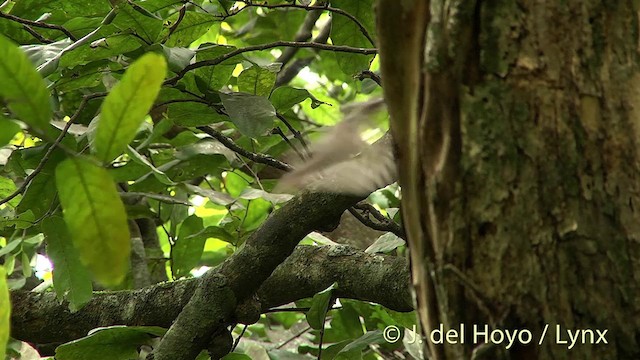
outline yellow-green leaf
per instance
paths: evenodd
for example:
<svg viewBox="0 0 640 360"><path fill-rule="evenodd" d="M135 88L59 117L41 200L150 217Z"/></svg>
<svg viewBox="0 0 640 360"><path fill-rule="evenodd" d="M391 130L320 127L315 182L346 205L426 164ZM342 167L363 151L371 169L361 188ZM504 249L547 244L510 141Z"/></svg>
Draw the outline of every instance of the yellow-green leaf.
<svg viewBox="0 0 640 360"><path fill-rule="evenodd" d="M6 346L9 338L10 330L10 311L11 307L10 305L9 294L5 270L3 266L0 266L0 359L4 359L6 352Z"/></svg>
<svg viewBox="0 0 640 360"><path fill-rule="evenodd" d="M110 286L119 284L124 278L128 269L130 249L130 237L125 209L116 189L116 185L107 171L87 159L81 158L70 158L60 163L56 169L56 183L65 221L72 238L74 246L78 251L83 263L100 283Z"/></svg>
<svg viewBox="0 0 640 360"><path fill-rule="evenodd" d="M23 51L16 45L5 37L0 34L0 101L5 102L16 117L34 128L42 130L47 128L52 114L50 106L50 95L45 83Z"/></svg>
<svg viewBox="0 0 640 360"><path fill-rule="evenodd" d="M133 140L138 129L144 120L158 94L166 73L166 63L163 56L155 53L147 53L134 62L127 70L120 81L111 91L103 103L93 145L94 151L99 159L105 162L110 162L124 151L127 145Z"/></svg>

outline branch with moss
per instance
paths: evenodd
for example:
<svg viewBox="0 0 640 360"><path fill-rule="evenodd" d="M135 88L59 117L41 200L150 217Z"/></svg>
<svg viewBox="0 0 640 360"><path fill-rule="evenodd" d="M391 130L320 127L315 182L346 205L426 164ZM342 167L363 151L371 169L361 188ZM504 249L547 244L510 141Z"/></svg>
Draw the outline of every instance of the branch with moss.
<svg viewBox="0 0 640 360"><path fill-rule="evenodd" d="M41 293L18 290L11 293L12 308L12 336L21 340L37 344L59 344L85 336L92 329L109 325L152 326L169 327L195 292L199 279L188 279L174 282L157 284L133 291L95 292L92 300L78 312L72 314L68 309L68 302L59 302L53 292ZM339 284L337 297L374 302L396 311L412 311L412 305L409 290L409 273L407 259L399 257L367 253L344 246L333 247L298 246L289 258L279 266L260 287L256 294L258 300L260 312L265 313L276 307L304 298L310 297L335 282ZM243 319L246 314L238 314Z"/></svg>

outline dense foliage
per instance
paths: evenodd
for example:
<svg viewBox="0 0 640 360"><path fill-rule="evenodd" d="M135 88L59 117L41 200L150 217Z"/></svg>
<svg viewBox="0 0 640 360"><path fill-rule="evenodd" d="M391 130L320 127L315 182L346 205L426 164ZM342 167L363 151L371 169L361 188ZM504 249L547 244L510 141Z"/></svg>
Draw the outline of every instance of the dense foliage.
<svg viewBox="0 0 640 360"><path fill-rule="evenodd" d="M74 312L88 303L95 290L129 290L165 280L172 281L197 276L232 256L275 209L290 200L291 196L272 192L279 176L290 168L284 160L306 155L307 143L341 119L341 105L379 95L372 1L337 0L328 5L320 1L304 4L287 1L258 2L160 0L144 1L19 0L3 2L0 13L0 264L0 352L9 333L8 290L54 291ZM240 344L224 359L302 359L318 356L318 344L325 344L322 358L371 359L404 357L407 351L401 343L385 344L380 331L389 325L413 326L413 314L400 314L371 303L334 298L333 287L298 303L299 311L275 311L263 314L257 324L233 329ZM97 332L77 342L59 345L56 350L56 359L132 359L164 329L112 327ZM382 214L396 215L398 206L397 190L391 186L368 197ZM386 233L373 251L402 252L402 240ZM326 237L314 232L301 243L307 245L332 244ZM24 344L12 339L7 356L28 355ZM368 136L379 137L382 130L373 129ZM45 266L47 258L53 263L53 273ZM151 223L151 233L141 225Z"/></svg>

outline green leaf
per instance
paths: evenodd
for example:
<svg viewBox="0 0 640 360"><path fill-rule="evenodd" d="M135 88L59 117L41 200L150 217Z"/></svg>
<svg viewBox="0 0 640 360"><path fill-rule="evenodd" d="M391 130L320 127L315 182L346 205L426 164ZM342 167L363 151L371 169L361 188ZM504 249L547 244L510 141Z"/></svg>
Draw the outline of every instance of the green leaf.
<svg viewBox="0 0 640 360"><path fill-rule="evenodd" d="M362 351L364 349L370 345L375 344L379 344L385 341L383 335L382 330L374 330L366 333L359 338L345 346L338 354L338 356L334 359L347 360L353 359L353 354L356 353L360 354Z"/></svg>
<svg viewBox="0 0 640 360"><path fill-rule="evenodd" d="M268 96L271 92L276 80L276 74L279 70L279 66L276 68L266 68L255 65L247 69L246 69L238 76L237 85L240 92L256 95L264 96Z"/></svg>
<svg viewBox="0 0 640 360"><path fill-rule="evenodd" d="M19 214L27 211L31 211L35 218L39 218L49 211L56 197L55 176L55 169L58 163L65 159L64 151L60 149L55 149L44 166L31 182L23 195L21 200L16 209Z"/></svg>
<svg viewBox="0 0 640 360"><path fill-rule="evenodd" d="M174 276L179 277L188 275L189 271L197 265L202 255L204 247L207 237L202 235L203 227L203 222L201 218L195 215L191 215L182 222L175 245L171 248L172 270Z"/></svg>
<svg viewBox="0 0 640 360"><path fill-rule="evenodd" d="M311 306L309 310L306 315L307 321L312 328L318 330L322 329L332 298L333 294L333 290L337 288L337 283L335 283L326 289L318 293L313 296Z"/></svg>
<svg viewBox="0 0 640 360"><path fill-rule="evenodd" d="M282 86L275 89L272 93L270 97L271 102L276 110L279 112L284 112L288 110L296 104L300 103L308 98L312 99L312 109L324 103L316 99L305 89L298 89L287 86Z"/></svg>
<svg viewBox="0 0 640 360"><path fill-rule="evenodd" d="M365 48L373 46L361 32L359 27L350 19L344 16L335 13L332 17L331 38L334 44L339 45L346 45ZM363 0L357 1L345 0L332 1L332 5L345 11L352 15L360 21L368 31L372 37L375 33L375 23L373 7L373 0ZM342 53L333 53L341 69L346 75L351 76L361 71L369 68L369 64L373 57L372 55L365 56L365 55Z"/></svg>
<svg viewBox="0 0 640 360"><path fill-rule="evenodd" d="M64 53L60 60L59 67L74 67L78 65L83 65L98 60L106 59L112 56L128 53L141 47L140 43L132 34L126 34L112 33L116 28L112 26L103 27L104 31L98 31L97 40L89 44L81 46L78 48Z"/></svg>
<svg viewBox="0 0 640 360"><path fill-rule="evenodd" d="M275 119L276 112L273 106L267 98L260 96L250 95L238 93L232 94L220 94L222 102L227 113L240 132L245 135L254 138L264 134L267 130L271 128Z"/></svg>
<svg viewBox="0 0 640 360"><path fill-rule="evenodd" d="M365 252L370 253L386 253L391 251L401 246L405 245L405 241L389 231L379 237L376 241L365 250Z"/></svg>
<svg viewBox="0 0 640 360"><path fill-rule="evenodd" d="M118 7L118 13L112 24L121 30L126 31L132 31L141 37L149 43L154 43L158 37L159 33L162 31L163 25L162 20L145 15L138 11L128 4L124 4Z"/></svg>
<svg viewBox="0 0 640 360"><path fill-rule="evenodd" d="M7 281L5 270L3 266L0 266L0 359L4 359L6 352L6 346L8 342L10 333L10 313L11 307L9 295L9 291Z"/></svg>
<svg viewBox="0 0 640 360"><path fill-rule="evenodd" d="M11 194L17 189L13 181L9 179L4 177L0 177L0 199L4 199ZM22 196L18 195L7 203L12 207L16 207L20 201L21 197Z"/></svg>
<svg viewBox="0 0 640 360"><path fill-rule="evenodd" d="M79 309L91 299L93 289L90 274L80 261L80 257L71 240L71 236L63 219L56 216L44 218L41 226L47 240L47 253L54 265L53 276L53 284L56 294L59 299L66 298L69 302L70 310L73 312Z"/></svg>
<svg viewBox="0 0 640 360"><path fill-rule="evenodd" d="M0 100L7 103L8 107L19 119L36 129L42 130L46 128L51 118L52 114L50 103L50 95L42 78L35 69L33 65L28 59L25 53L3 35L0 35L0 78Z"/></svg>
<svg viewBox="0 0 640 360"><path fill-rule="evenodd" d="M65 221L71 234L75 248L79 251L83 264L88 267L99 282L107 286L119 284L124 278L128 269L130 249L130 237L125 209L116 189L115 184L106 170L83 158L71 158L60 163L56 169L56 183Z"/></svg>
<svg viewBox="0 0 640 360"><path fill-rule="evenodd" d="M56 354L55 358L58 360L129 360L138 358L138 348L142 345L150 345L151 341L154 337L162 336L166 330L156 327L137 327L113 326L106 328L100 328L85 337L59 346L56 350Z"/></svg>
<svg viewBox="0 0 640 360"><path fill-rule="evenodd" d="M195 70L196 79L196 83L201 91L216 91L227 85L232 76L234 70L237 64L241 61L241 57L233 57L213 66L202 67ZM216 45L208 46L202 46L197 50L196 59L198 61L217 59L237 49L232 46Z"/></svg>
<svg viewBox="0 0 640 360"><path fill-rule="evenodd" d="M111 161L123 152L126 147L134 138L138 129L144 120L158 94L166 73L166 63L163 56L153 53L147 53L134 62L127 70L122 79L111 91L103 103L94 141L95 152L99 159L106 163Z"/></svg>
<svg viewBox="0 0 640 360"><path fill-rule="evenodd" d="M127 153L133 161L142 165L149 169L150 172L155 176L157 180L166 185L174 185L175 183L163 172L158 169L152 164L144 157L134 149L128 145L127 149Z"/></svg>
<svg viewBox="0 0 640 360"><path fill-rule="evenodd" d="M178 72L182 70L190 64L192 58L195 56L196 52L188 48L176 47L171 48L163 45L161 47L166 58L167 58L169 69L174 72Z"/></svg>
<svg viewBox="0 0 640 360"><path fill-rule="evenodd" d="M186 103L174 103L168 105L167 114L168 118L172 120L177 125L189 127L208 125L224 121L229 121L229 117L218 113L214 108L210 107L206 104L200 103Z"/></svg>
<svg viewBox="0 0 640 360"><path fill-rule="evenodd" d="M187 47L195 40L205 33L214 22L214 18L211 14L200 13L192 11L187 11L184 17L178 27L170 36L164 45L171 47L181 46L182 47ZM176 12L176 13L167 19L167 23L171 26L176 22L180 14Z"/></svg>

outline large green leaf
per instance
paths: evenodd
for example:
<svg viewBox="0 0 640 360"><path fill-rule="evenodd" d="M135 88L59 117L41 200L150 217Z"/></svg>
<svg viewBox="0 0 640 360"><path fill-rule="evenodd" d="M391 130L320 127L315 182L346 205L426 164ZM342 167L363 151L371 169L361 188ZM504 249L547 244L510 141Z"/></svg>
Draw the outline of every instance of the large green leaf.
<svg viewBox="0 0 640 360"><path fill-rule="evenodd" d="M28 124L32 127L41 130L46 128L50 120L52 113L49 101L51 97L44 81L28 58L25 53L3 35L0 35L0 100L6 103L11 111L21 120Z"/></svg>
<svg viewBox="0 0 640 360"><path fill-rule="evenodd" d="M178 103L169 104L167 108L167 116L177 125L189 127L207 125L224 121L229 121L229 119L226 115L220 114L213 108L204 103L189 103L184 102Z"/></svg>
<svg viewBox="0 0 640 360"><path fill-rule="evenodd" d="M313 296L312 303L310 308L306 315L307 321L312 328L317 330L322 329L330 305L334 290L337 286L336 282L328 288L318 293Z"/></svg>
<svg viewBox="0 0 640 360"><path fill-rule="evenodd" d="M8 288L6 275L4 267L0 265L0 359L4 359L6 352L6 346L9 338L10 332L10 312L11 306L9 296L9 292Z"/></svg>
<svg viewBox="0 0 640 360"><path fill-rule="evenodd" d="M128 33L120 34L115 26L111 25L107 26L103 26L96 36L97 40L88 44L81 46L76 49L64 53L60 60L59 67L72 67L89 63L93 61L106 59L112 56L128 53L141 47L140 42L132 35Z"/></svg>
<svg viewBox="0 0 640 360"><path fill-rule="evenodd" d="M237 93L232 94L220 94L222 102L227 113L240 132L250 137L257 137L264 134L267 130L271 128L275 119L275 110L273 106L266 97Z"/></svg>
<svg viewBox="0 0 640 360"><path fill-rule="evenodd" d="M347 45L357 47L372 47L372 45L362 33L357 25L350 19L342 15L334 14L332 18L331 38L334 44L339 45ZM375 33L375 23L373 7L374 0L361 0L357 1L349 0L337 0L332 2L332 5L346 11L359 20L368 31L372 37ZM361 71L369 68L369 62L373 59L372 55L364 55L344 53L333 53L341 69L346 75L351 76Z"/></svg>
<svg viewBox="0 0 640 360"><path fill-rule="evenodd" d="M175 245L171 248L172 269L174 276L179 277L188 275L189 271L197 265L202 255L207 236L202 234L203 228L203 222L201 218L195 215L192 215L183 221L178 234L178 238Z"/></svg>
<svg viewBox="0 0 640 360"><path fill-rule="evenodd" d="M79 252L83 263L90 269L97 280L106 285L118 285L124 278L128 269L130 248L130 237L125 209L113 181L106 170L96 165L90 160L82 158L71 158L60 163L56 169L56 182L66 224L71 234L74 245Z"/></svg>
<svg viewBox="0 0 640 360"><path fill-rule="evenodd" d="M270 100L274 107L279 112L285 112L295 105L309 98L312 100L312 109L324 103L314 98L307 89L299 89L286 86L282 86L275 89L270 96Z"/></svg>
<svg viewBox="0 0 640 360"><path fill-rule="evenodd" d="M40 218L50 210L56 198L55 177L55 169L58 163L65 159L64 151L59 149L55 149L50 156L48 161L41 170L30 183L23 195L21 200L16 209L18 213L22 213L26 211L31 211L36 218Z"/></svg>
<svg viewBox="0 0 640 360"><path fill-rule="evenodd" d="M200 13L193 11L187 11L185 15L175 31L170 36L164 45L171 47L181 46L184 47L188 47L192 42L205 33L214 22L215 18L211 14ZM179 18L179 13L176 13L167 19L168 26L172 26Z"/></svg>
<svg viewBox="0 0 640 360"><path fill-rule="evenodd" d="M163 56L153 53L147 53L132 64L125 73L122 79L111 91L104 101L94 140L94 150L99 159L105 162L109 162L122 153L126 147L133 139L158 94L166 73L166 63Z"/></svg>
<svg viewBox="0 0 640 360"><path fill-rule="evenodd" d="M138 348L142 345L150 345L151 340L155 337L161 336L165 333L164 329L156 327L135 327L114 326L106 328L101 328L85 337L59 346L56 350L56 354L55 358L58 360L129 360L138 358Z"/></svg>
<svg viewBox="0 0 640 360"><path fill-rule="evenodd" d="M241 61L241 57L233 57L214 66L208 66L199 68L195 70L196 82L201 91L213 90L217 91L228 83L237 64ZM217 59L237 49L233 46L213 45L204 44L197 50L196 57L197 61Z"/></svg>
<svg viewBox="0 0 640 360"><path fill-rule="evenodd" d="M53 276L53 283L55 291L59 299L66 298L69 302L70 310L75 311L79 309L91 299L93 289L90 274L80 261L80 257L71 240L71 236L63 219L56 216L44 218L41 226L47 241L47 253L54 265Z"/></svg>
<svg viewBox="0 0 640 360"><path fill-rule="evenodd" d="M141 37L149 43L154 43L156 40L163 27L162 20L143 14L132 7L132 5L124 4L119 7L117 15L113 22L113 25L124 31L132 31Z"/></svg>
<svg viewBox="0 0 640 360"><path fill-rule="evenodd" d="M245 70L238 76L237 84L239 91L250 94L264 96L268 96L271 92L276 80L276 74L279 70L279 66L273 67L263 67L255 65Z"/></svg>

